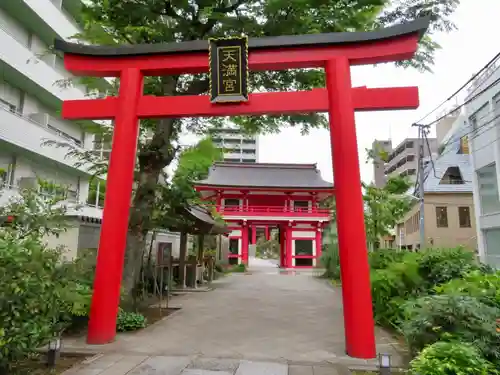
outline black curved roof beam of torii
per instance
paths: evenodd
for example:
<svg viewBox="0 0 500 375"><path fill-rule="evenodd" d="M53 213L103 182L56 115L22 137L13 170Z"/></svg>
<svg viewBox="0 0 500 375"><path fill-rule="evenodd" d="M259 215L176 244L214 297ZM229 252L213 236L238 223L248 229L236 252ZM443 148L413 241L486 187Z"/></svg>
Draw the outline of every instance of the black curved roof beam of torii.
<svg viewBox="0 0 500 375"><path fill-rule="evenodd" d="M351 66L384 63L412 59L417 49L419 40L429 27L429 18L423 18L408 23L367 32L350 32L255 38L249 38L248 68L252 71L264 71L309 68L323 68L326 61L339 58L347 58ZM93 46L66 42L58 40L55 44L55 48L65 53L64 63L67 70L76 76L119 77L126 68L140 70L145 76L158 76L205 73L209 71L209 41L191 41L175 43L110 46Z"/></svg>
<svg viewBox="0 0 500 375"><path fill-rule="evenodd" d="M417 33L422 37L429 27L430 18L426 17L411 22L366 32L345 32L295 35L255 38L249 38L248 47L250 52L258 50L275 49L300 48L367 43L395 38ZM189 41L174 43L143 44L112 46L100 46L71 43L56 38L54 45L55 49L69 54L99 57L125 57L151 55L179 54L208 52L209 45L206 40Z"/></svg>

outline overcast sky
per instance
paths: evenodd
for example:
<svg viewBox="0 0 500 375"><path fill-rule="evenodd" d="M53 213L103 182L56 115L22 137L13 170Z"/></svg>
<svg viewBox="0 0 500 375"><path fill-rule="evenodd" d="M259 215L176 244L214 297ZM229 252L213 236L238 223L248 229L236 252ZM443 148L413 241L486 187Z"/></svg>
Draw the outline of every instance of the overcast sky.
<svg viewBox="0 0 500 375"><path fill-rule="evenodd" d="M416 110L402 111L369 112L356 114L356 122L362 179L366 182L373 180L373 170L371 164L366 164L365 148L370 148L374 139L387 139L391 137L395 145L408 136L417 136L417 130L411 128L411 124L430 111L456 90L493 57L496 53L500 52L500 0L463 0L453 18L459 29L449 34L436 35L436 40L443 47L436 55L433 73L420 73L413 69L397 68L390 64L374 67L368 66L352 68L353 86L383 87L394 86L419 86L421 108ZM260 135L259 162L317 163L324 179L332 181L331 153L328 130L316 130L305 136L301 136L299 129L288 128L276 135ZM434 120L437 116L432 115L425 122ZM435 129L431 129L431 136L435 136Z"/></svg>

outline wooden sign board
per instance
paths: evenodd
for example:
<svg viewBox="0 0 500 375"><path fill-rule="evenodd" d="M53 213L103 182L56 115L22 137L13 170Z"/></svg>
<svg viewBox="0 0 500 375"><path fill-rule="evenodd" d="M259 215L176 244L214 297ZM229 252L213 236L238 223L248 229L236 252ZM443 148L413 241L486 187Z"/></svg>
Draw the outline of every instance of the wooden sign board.
<svg viewBox="0 0 500 375"><path fill-rule="evenodd" d="M210 99L212 103L222 103L243 102L248 101L248 40L246 36L238 37L214 39L209 39L210 92Z"/></svg>

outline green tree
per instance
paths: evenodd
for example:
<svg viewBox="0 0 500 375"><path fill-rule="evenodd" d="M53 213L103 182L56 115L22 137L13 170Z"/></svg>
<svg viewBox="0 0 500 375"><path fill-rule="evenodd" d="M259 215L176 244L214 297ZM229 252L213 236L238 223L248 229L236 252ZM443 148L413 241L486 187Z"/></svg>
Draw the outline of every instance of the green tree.
<svg viewBox="0 0 500 375"><path fill-rule="evenodd" d="M374 248L380 237L388 234L412 207L413 203L412 197L403 195L410 189L411 185L410 180L397 176L388 178L386 185L382 188L378 188L372 184L363 184L364 191L363 198L365 206L365 224L367 240L370 245Z"/></svg>
<svg viewBox="0 0 500 375"><path fill-rule="evenodd" d="M397 23L407 22L422 16L430 16L432 23L428 33L423 37L417 58L399 64L429 71L433 63L434 52L439 47L432 39L432 34L437 31L451 31L454 27L449 18L459 4L459 0L332 0L325 1L241 0L88 0L83 3L81 20L84 30L77 38L90 43L111 45L124 44L178 42L239 34L243 33L251 37L261 37L291 34L308 34L326 32L367 31ZM187 130L205 134L208 126L220 126L226 119L164 119L142 120L137 159L136 187L132 203L129 227L136 240L126 251L130 259L137 258L131 252L142 252L147 232L153 228L153 212L157 195L157 186L165 167L170 165L180 148L176 146L180 132ZM320 69L297 69L288 71L254 72L250 75L249 89L254 91L303 90L324 86L324 72ZM281 116L235 117L231 121L250 133L277 132L284 126L300 126L305 133L311 128L326 126L326 117L313 113ZM196 95L206 93L210 87L206 73L188 76L147 77L144 82L144 94L149 95ZM102 165L91 152L84 155L95 164ZM101 128L99 132L109 132L109 128ZM87 80L86 84L91 85L93 80ZM107 87L108 93L112 93L112 88Z"/></svg>
<svg viewBox="0 0 500 375"><path fill-rule="evenodd" d="M214 162L222 160L223 152L213 144L211 138L204 138L193 146L188 147L181 151L177 159L177 166L171 181L165 181L156 187L155 207L152 211L152 222L153 228L173 229L181 231L181 262L187 246L187 234L192 230L195 223L190 215L186 215L186 209L190 206L200 202L199 193L194 189L193 182L207 178L210 168ZM132 290L136 282L142 265L140 260L144 257L145 246L140 251L130 253L126 261L124 280L124 286L126 290Z"/></svg>

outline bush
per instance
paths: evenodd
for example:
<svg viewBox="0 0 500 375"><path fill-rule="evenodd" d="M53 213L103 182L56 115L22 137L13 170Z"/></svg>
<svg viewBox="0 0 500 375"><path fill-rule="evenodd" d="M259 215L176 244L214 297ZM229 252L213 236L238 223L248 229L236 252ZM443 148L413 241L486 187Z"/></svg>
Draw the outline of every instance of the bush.
<svg viewBox="0 0 500 375"><path fill-rule="evenodd" d="M119 332L124 332L138 330L146 327L147 320L146 320L145 316L139 313L131 312L127 312L120 308L117 319L116 330Z"/></svg>
<svg viewBox="0 0 500 375"><path fill-rule="evenodd" d="M429 249L421 253L421 258L419 261L419 272L426 284L428 289L430 289L437 285L444 283L456 278L461 278L471 271L478 269L478 264L474 253L464 248L458 247L459 248L441 249Z"/></svg>
<svg viewBox="0 0 500 375"><path fill-rule="evenodd" d="M412 352L416 354L427 346L440 341L457 341L471 343L478 347L486 358L493 362L500 360L500 334L496 330L496 320L500 315L500 310L485 304L473 297L467 296L446 295L423 296L414 301L408 303L404 306L405 320L402 324L401 329Z"/></svg>
<svg viewBox="0 0 500 375"><path fill-rule="evenodd" d="M494 367L494 365L482 357L480 351L474 345L452 342L437 342L425 348L410 364L409 375L489 375L498 374Z"/></svg>
<svg viewBox="0 0 500 375"><path fill-rule="evenodd" d="M324 277L336 280L340 280L341 276L340 271L340 261L338 245L337 243L333 243L325 246L320 259L320 264L325 268L325 272L323 276Z"/></svg>
<svg viewBox="0 0 500 375"><path fill-rule="evenodd" d="M470 273L462 279L454 279L445 284L435 287L435 291L440 294L457 295L466 295L478 298L482 302L490 306L500 309L500 271L495 273L483 273L478 270Z"/></svg>
<svg viewBox="0 0 500 375"><path fill-rule="evenodd" d="M7 369L12 363L25 357L47 342L61 330L62 326L58 324L61 311L65 310L64 301L59 297L64 293L65 281L55 277L57 267L60 257L59 252L48 249L39 242L31 238L21 239L3 236L0 239L0 297L0 368Z"/></svg>
<svg viewBox="0 0 500 375"><path fill-rule="evenodd" d="M369 253L369 263L372 270L382 269L386 269L390 265L397 262L401 262L408 253L403 251L400 251L396 249L379 249Z"/></svg>
<svg viewBox="0 0 500 375"><path fill-rule="evenodd" d="M422 292L422 286L424 283L419 273L418 254L412 253L408 253L405 257L405 263L395 263L389 264L387 268L373 271L371 275L372 294L374 315L375 321L379 324L397 327L403 318L403 312L402 307L406 300L415 297Z"/></svg>
<svg viewBox="0 0 500 375"><path fill-rule="evenodd" d="M241 273L245 272L247 271L247 267L246 264L242 263L237 265L236 265L230 268L230 272Z"/></svg>

